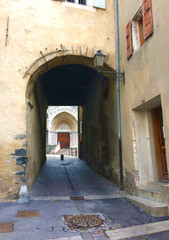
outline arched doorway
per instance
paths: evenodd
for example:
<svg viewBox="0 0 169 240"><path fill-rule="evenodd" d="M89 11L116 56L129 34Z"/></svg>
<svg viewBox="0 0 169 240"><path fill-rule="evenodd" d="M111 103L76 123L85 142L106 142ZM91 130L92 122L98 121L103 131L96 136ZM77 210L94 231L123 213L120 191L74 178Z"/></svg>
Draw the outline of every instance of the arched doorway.
<svg viewBox="0 0 169 240"><path fill-rule="evenodd" d="M57 155L63 154L66 155L73 156L77 156L78 154L78 107L76 106L62 106L50 107L49 105L47 112L47 153L49 154L53 153Z"/></svg>

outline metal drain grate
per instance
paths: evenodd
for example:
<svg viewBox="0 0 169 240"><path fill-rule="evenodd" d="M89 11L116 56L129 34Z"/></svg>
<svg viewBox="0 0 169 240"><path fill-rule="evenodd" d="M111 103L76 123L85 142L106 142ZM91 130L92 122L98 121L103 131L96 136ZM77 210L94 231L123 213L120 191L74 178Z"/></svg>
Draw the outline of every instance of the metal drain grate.
<svg viewBox="0 0 169 240"><path fill-rule="evenodd" d="M64 218L70 230L80 230L84 231L89 229L92 228L97 228L102 226L103 224L103 220L98 217L99 216L91 215L76 215L74 216L65 216Z"/></svg>
<svg viewBox="0 0 169 240"><path fill-rule="evenodd" d="M85 200L83 196L79 197L70 197L70 200L75 201L84 201Z"/></svg>

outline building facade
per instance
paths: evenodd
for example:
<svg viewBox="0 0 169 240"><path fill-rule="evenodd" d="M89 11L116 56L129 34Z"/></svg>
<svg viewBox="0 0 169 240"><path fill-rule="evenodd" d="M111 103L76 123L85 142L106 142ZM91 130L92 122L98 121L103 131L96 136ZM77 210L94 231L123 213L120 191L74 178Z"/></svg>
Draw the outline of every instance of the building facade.
<svg viewBox="0 0 169 240"><path fill-rule="evenodd" d="M137 1L127 0L119 0L119 17L120 61L120 67L121 71L125 71L126 80L126 84L121 86L121 106L122 122L123 156L123 165L125 184L128 191L143 197L147 197L161 201L168 201L169 159L169 91L168 79L169 77L168 64L169 64L168 51L169 32L165 31L169 17L167 11L168 3L164 0L160 1L154 0L141 0Z"/></svg>
<svg viewBox="0 0 169 240"><path fill-rule="evenodd" d="M29 1L23 0L9 1L1 0L0 5L1 12L0 21L0 46L1 50L0 59L0 94L1 117L0 122L0 200L10 201L18 199L18 192L22 184L31 189L46 159L46 131L49 126L55 133L59 121L58 117L47 123L47 106L79 106L78 117L78 141L80 158L87 161L95 170L114 182L119 186L122 179L124 188L128 193L142 196L168 203L169 141L169 119L168 50L169 34L167 30L168 4L166 0L133 0L93 0L65 1L45 0ZM119 150L119 121L117 96L118 92L116 74L99 73L94 66L93 58L99 49L107 56L102 71L116 72L116 57L118 51L120 72L125 72L125 84L121 80L120 87L122 146L122 163ZM115 12L118 14L119 36L116 35L116 29ZM67 129L68 125L63 123L60 127ZM118 13L116 7L115 2L118 2ZM116 36L120 43L116 45ZM54 141L49 136L48 141Z"/></svg>
<svg viewBox="0 0 169 240"><path fill-rule="evenodd" d="M61 155L61 154L73 156L78 156L78 107L76 106L49 106L47 110L47 144L47 153L53 153L57 155Z"/></svg>
<svg viewBox="0 0 169 240"><path fill-rule="evenodd" d="M23 0L9 1L7 5L5 0L0 1L1 14L0 21L1 30L0 35L0 46L1 50L0 59L1 63L0 70L0 76L1 85L0 89L1 107L1 113L0 124L1 128L0 141L0 187L1 189L0 200L8 201L17 199L19 189L21 185L27 185L28 189L31 189L42 166L46 160L46 113L48 105L55 106L85 106L84 117L86 123L83 127L86 132L83 143L85 158L93 160L93 166L99 166L100 171L104 170L108 175L112 175L112 168L116 174L116 179L118 182L118 145L116 144L117 132L116 101L116 83L112 81L109 85L110 90L112 94L108 98L103 101L102 93L103 89L102 78L94 68L93 58L96 52L100 50L107 56L105 70L116 70L115 29L115 20L114 1L110 0L104 1L86 1L72 2L48 0L40 1L29 1ZM113 139L114 145L108 144L108 139ZM110 130L107 129L111 122L114 123ZM106 165L102 160L102 156L106 160ZM108 157L107 151L108 147L110 152Z"/></svg>

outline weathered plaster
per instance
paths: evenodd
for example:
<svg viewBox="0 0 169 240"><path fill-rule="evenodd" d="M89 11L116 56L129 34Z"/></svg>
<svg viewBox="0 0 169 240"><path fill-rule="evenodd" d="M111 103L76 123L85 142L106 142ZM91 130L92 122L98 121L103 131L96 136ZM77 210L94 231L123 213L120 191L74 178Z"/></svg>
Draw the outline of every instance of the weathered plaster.
<svg viewBox="0 0 169 240"><path fill-rule="evenodd" d="M93 63L93 57L95 52L100 49L104 53L109 56L106 63L108 68L116 69L115 58L115 32L114 9L114 1L107 0L106 10L98 9L94 12L62 5L62 2L47 0L42 1L26 0L9 1L7 5L5 0L1 0L0 5L1 12L0 21L1 28L0 35L0 46L1 50L0 59L1 64L0 69L0 81L1 85L0 92L0 124L1 128L0 141L0 171L1 191L0 200L7 200L9 195L18 193L19 186L22 184L19 178L23 175L15 175L22 172L22 167L16 164L16 159L12 159L11 154L15 153L15 150L23 147L27 148L27 153L28 161L26 178L26 182L29 188L33 185L41 166L45 160L45 153L40 150L45 141L45 113L47 106L44 99L38 96L39 91L36 84L38 77L52 68L58 66L65 64L82 64L94 68ZM8 38L6 39L7 20L9 16L9 21ZM38 104L42 105L44 103L43 111L38 113ZM39 59L29 70L29 68L39 57ZM56 54L56 49L62 50ZM49 54L45 58L41 55Z"/></svg>
<svg viewBox="0 0 169 240"><path fill-rule="evenodd" d="M100 75L99 77L96 73L95 79L94 77L89 85L88 90L87 102L84 113L83 122L84 123L83 130L83 141L82 139L83 147L83 156L95 170L113 181L119 185L120 173L118 146L117 109L116 86L116 82L112 78L108 79L109 83L108 91L108 95L106 99L104 99L103 94L103 82L105 77Z"/></svg>
<svg viewBox="0 0 169 240"><path fill-rule="evenodd" d="M120 41L120 70L125 71L126 81L125 85L121 84L121 103L122 125L123 151L123 164L124 168L128 174L128 181L127 179L127 175L125 181L132 183L133 180L131 179L132 169L137 169L139 172L139 186L144 186L145 188L148 181L158 181L156 160L153 135L151 113L151 109L162 104L164 126L166 145L167 161L169 170L169 113L168 109L169 101L169 87L168 83L169 75L168 68L169 60L168 47L169 35L166 31L169 18L168 11L168 3L164 0L160 1L152 0L152 7L154 31L153 35L148 38L140 48L136 47L134 42L133 54L131 58L127 61L126 32L126 25L135 16L143 1L121 0L119 2L119 27L120 33L119 37ZM132 131L133 127L136 135L136 142L133 142L133 136ZM133 143L137 148L133 155ZM162 36L165 34L164 39Z"/></svg>

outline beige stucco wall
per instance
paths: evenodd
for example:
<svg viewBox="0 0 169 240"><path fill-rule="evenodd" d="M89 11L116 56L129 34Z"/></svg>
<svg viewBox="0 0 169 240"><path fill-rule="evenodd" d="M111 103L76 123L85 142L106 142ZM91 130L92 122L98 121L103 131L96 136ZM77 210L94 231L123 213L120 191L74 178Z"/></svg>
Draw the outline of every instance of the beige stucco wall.
<svg viewBox="0 0 169 240"><path fill-rule="evenodd" d="M27 148L27 153L28 161L26 169L26 184L29 190L31 188L34 183L39 172L43 164L45 163L46 159L46 115L47 103L42 90L41 86L38 80L36 83L30 99L32 106L28 105L27 104L26 119L27 123L26 126Z"/></svg>
<svg viewBox="0 0 169 240"><path fill-rule="evenodd" d="M169 87L168 83L169 75L168 67L169 63L169 32L167 31L169 18L168 11L168 1L162 0L160 2L157 0L152 0L152 7L154 31L153 35L148 38L144 43L142 47L137 50L129 60L127 60L126 35L126 26L130 19L132 20L142 3L142 0L137 1L129 0L119 0L119 7L120 51L120 70L125 71L126 79L126 85L121 84L121 102L122 124L123 150L123 165L125 173L125 181L129 188L134 186L129 183L133 178L136 184L142 186L146 186L147 181L158 180L157 174L155 154L153 139L152 124L150 113L151 108L158 106L161 103L163 112L164 128L166 140L166 149L169 168L169 116ZM139 172L139 179L138 174L137 169ZM132 109L136 109L133 112ZM161 101L159 96L161 96Z"/></svg>
<svg viewBox="0 0 169 240"><path fill-rule="evenodd" d="M86 106L84 109L83 124L83 136L82 141L83 157L97 172L101 174L105 177L111 180L116 184L119 185L120 179L120 173L118 143L118 133L117 110L116 81L110 77L110 79L107 79L109 83L108 92L108 97L104 99L103 94L104 89L103 86L104 76L100 76L96 73L95 77L93 78L88 87L88 92Z"/></svg>
<svg viewBox="0 0 169 240"><path fill-rule="evenodd" d="M46 0L42 1L26 0L10 0L7 5L6 0L0 0L0 7L1 11L0 20L0 47L1 51L0 58L0 80L1 84L0 89L0 106L1 110L0 125L0 183L1 191L0 200L11 198L15 198L20 184L23 184L21 176L14 174L23 170L21 165L16 165L16 158L23 157L25 162L28 155L24 153L17 153L25 156L16 156L15 149L26 149L26 114L27 100L30 100L34 84L37 77L47 70L45 65L43 65L43 72L42 68L38 69L39 66L46 63L43 58L35 64L29 73L23 78L25 72L34 61L41 56L40 51L44 54L60 49L66 49L67 53L58 53L48 56L47 62L53 58L52 65L49 64L49 68L59 65L73 63L75 58L62 57L66 55L77 56L82 56L90 58L91 63L89 65L93 67L92 58L95 52L99 49L109 56L106 63L111 67L115 69L115 33L114 10L114 1L110 0L106 0L106 10L98 9L81 9L65 6L59 1ZM7 20L9 16L8 36L6 40ZM87 61L82 58L81 62L87 65ZM31 75L37 69L36 73L31 79ZM7 39L7 46L4 45ZM28 95L25 96L26 90ZM78 59L76 63L80 63Z"/></svg>

